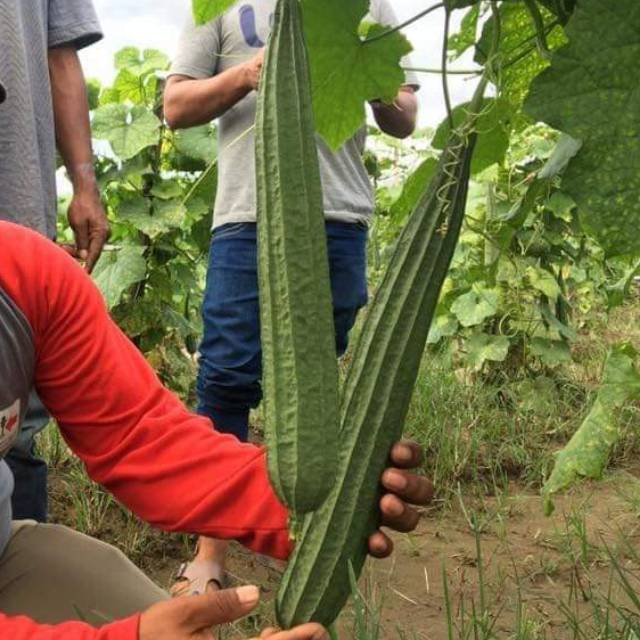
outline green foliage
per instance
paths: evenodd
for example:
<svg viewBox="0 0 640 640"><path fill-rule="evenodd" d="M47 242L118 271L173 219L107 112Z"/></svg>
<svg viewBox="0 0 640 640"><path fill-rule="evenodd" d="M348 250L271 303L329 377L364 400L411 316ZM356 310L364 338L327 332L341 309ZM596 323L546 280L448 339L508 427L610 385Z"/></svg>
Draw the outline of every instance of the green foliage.
<svg viewBox="0 0 640 640"><path fill-rule="evenodd" d="M195 380L195 364L192 358L200 332L200 308L210 236L211 215L217 181L215 130L210 126L196 128L187 132L171 133L161 121L162 86L157 77L168 67L168 58L161 52L128 47L115 54L115 64L118 74L112 87L94 86L93 137L110 144L98 143L97 177L112 227L113 250L104 252L95 269L94 276L115 318L169 385L185 397L189 396ZM62 229L63 238L69 229Z"/></svg>
<svg viewBox="0 0 640 640"><path fill-rule="evenodd" d="M503 99L486 99L483 108L483 112L478 124L478 142L471 169L472 175L479 173L496 163L502 162L509 146L511 127L511 106ZM437 149L443 149L450 133L449 119L445 119L438 128L432 141L432 146ZM453 110L453 120L455 128L466 118L469 104L461 104Z"/></svg>
<svg viewBox="0 0 640 640"><path fill-rule="evenodd" d="M236 0L192 0L192 9L196 23L201 25L206 23L223 13L233 5Z"/></svg>
<svg viewBox="0 0 640 640"><path fill-rule="evenodd" d="M131 286L143 280L146 276L146 262L143 256L144 251L143 247L124 245L116 252L107 252L97 264L94 271L94 278L98 287L102 290L109 308L117 307L124 292Z"/></svg>
<svg viewBox="0 0 640 640"><path fill-rule="evenodd" d="M604 3L598 0L581 0L567 28L569 44L555 53L552 66L533 83L526 107L532 116L582 141L583 147L566 172L563 186L578 204L581 220L587 230L594 235L610 255L637 254L640 250L640 238L637 232L640 215L640 98L638 92L637 60L640 53L640 4L634 0L621 0L614 3Z"/></svg>
<svg viewBox="0 0 640 640"><path fill-rule="evenodd" d="M533 79L550 64L540 53L536 43L536 29L529 12L521 1L515 2L503 2L499 9L502 35L498 59L494 63L497 69L497 82L500 96L511 105L512 115L520 120L520 126L524 126L526 120L520 110ZM549 46L552 50L567 42L562 28L556 25L556 18L547 12L543 12L543 16L548 34L547 39ZM487 54L494 30L495 20L491 17L485 24L482 35L476 46L476 62L484 65L487 61Z"/></svg>
<svg viewBox="0 0 640 640"><path fill-rule="evenodd" d="M568 21L576 7L577 0L539 0L546 8L557 16L560 21L564 24Z"/></svg>
<svg viewBox="0 0 640 640"><path fill-rule="evenodd" d="M114 154L124 161L132 158L145 148L158 144L161 122L154 113L139 105L130 107L125 104L108 104L95 111L92 122L94 138L105 140L111 144Z"/></svg>
<svg viewBox="0 0 640 640"><path fill-rule="evenodd" d="M450 310L457 318L463 327L469 327L482 324L486 319L494 315L498 308L499 297L500 293L497 289L489 289L479 284L474 283L470 291L457 297L451 305Z"/></svg>
<svg viewBox="0 0 640 640"><path fill-rule="evenodd" d="M509 349L509 339L505 336L488 335L484 333L472 335L466 343L466 358L468 365L478 370L488 361L495 362L502 362L506 359Z"/></svg>
<svg viewBox="0 0 640 640"><path fill-rule="evenodd" d="M567 361L575 332L572 325L584 323L585 313L606 304L605 283L617 280L619 272L629 265L607 265L599 248L584 235L576 221L576 204L562 189L561 175L581 145L567 136L560 136L542 127L534 127L512 136L509 149L500 163L478 174L471 186L466 222L429 337L429 343L444 345L453 350L462 366L485 370L498 369L494 363L503 362L508 366L554 369ZM401 195L387 204L388 188L379 189L378 197L383 215L374 227L372 246L386 256L385 246L392 246L398 229L404 222L404 213L417 196L412 186L434 159L428 158L405 182Z"/></svg>
<svg viewBox="0 0 640 640"><path fill-rule="evenodd" d="M346 9L343 0L303 0L305 30L309 52L313 89L316 129L331 148L337 149L353 135L365 122L365 102L372 100L381 100L390 104L396 98L398 90L404 81L405 75L400 66L400 59L411 51L411 46L403 35L396 33L383 38L374 39L389 28L382 25L368 25L364 39L361 35L360 26L368 11L368 0L352 0Z"/></svg>
<svg viewBox="0 0 640 640"><path fill-rule="evenodd" d="M612 448L620 435L617 417L624 405L632 399L640 399L640 374L633 363L638 353L630 344L624 343L612 348L606 363L601 387L591 410L578 430L564 449L558 453L553 470L543 488L543 494L545 501L545 510L548 515L553 511L552 497L556 493L568 487L581 478L600 478L607 463Z"/></svg>
<svg viewBox="0 0 640 640"><path fill-rule="evenodd" d="M468 11L465 15L461 23L461 27L459 31L451 36L448 43L448 49L452 58L455 59L459 57L469 49L474 46L476 41L478 24L480 13L480 3L476 3Z"/></svg>
<svg viewBox="0 0 640 640"><path fill-rule="evenodd" d="M215 134L215 129L208 125L199 126L176 132L174 139L175 148L177 152L184 155L193 160L200 160L209 165L217 158L217 138Z"/></svg>

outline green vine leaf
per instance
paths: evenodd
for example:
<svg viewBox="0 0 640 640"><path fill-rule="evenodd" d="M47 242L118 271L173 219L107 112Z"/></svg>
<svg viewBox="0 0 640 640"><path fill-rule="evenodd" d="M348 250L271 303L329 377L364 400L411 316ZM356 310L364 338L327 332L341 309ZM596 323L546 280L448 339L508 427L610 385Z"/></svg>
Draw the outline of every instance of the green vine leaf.
<svg viewBox="0 0 640 640"><path fill-rule="evenodd" d="M563 363L571 362L571 352L569 347L565 342L536 337L531 340L530 347L530 353L534 356L539 357L543 364L549 367L555 367Z"/></svg>
<svg viewBox="0 0 640 640"><path fill-rule="evenodd" d="M405 37L397 32L367 43L359 36L359 28L369 9L369 0L352 0L346 4L341 0L303 0L305 31L310 59L316 127L318 132L332 149L336 150L352 137L365 122L365 103L374 99L392 103L405 79L405 74L400 65L401 59L413 49ZM389 28L381 25L369 25L367 37L372 38Z"/></svg>
<svg viewBox="0 0 640 640"><path fill-rule="evenodd" d="M109 141L114 153L123 161L132 158L147 147L158 144L161 122L153 113L141 106L135 106L131 109L123 104L108 104L95 111L92 123L93 135L96 139Z"/></svg>
<svg viewBox="0 0 640 640"><path fill-rule="evenodd" d="M501 25L502 35L498 54L501 65L505 65L499 71L499 95L508 100L515 112L520 110L533 79L549 66L549 62L542 57L536 45L536 30L529 13L521 2L503 2L500 7ZM476 46L475 61L485 65L493 36L494 21L492 17L486 23L481 37ZM549 46L553 51L567 42L562 27L558 26L551 30L547 38ZM545 24L550 25L556 17L543 9ZM527 121L521 117L523 126Z"/></svg>
<svg viewBox="0 0 640 640"><path fill-rule="evenodd" d="M459 322L452 316L446 312L441 315L438 315L432 323L427 341L427 344L431 345L436 344L445 338L454 336L459 329Z"/></svg>
<svg viewBox="0 0 640 640"><path fill-rule="evenodd" d="M478 2L466 13L461 23L460 30L451 36L448 43L448 49L452 60L457 59L475 44L476 40L477 30L480 13L480 5Z"/></svg>
<svg viewBox="0 0 640 640"><path fill-rule="evenodd" d="M129 224L153 240L162 234L179 227L184 223L186 208L180 199L155 200L152 212L150 200L141 196L137 196L123 201L118 208L118 219Z"/></svg>
<svg viewBox="0 0 640 640"><path fill-rule="evenodd" d="M476 369L480 369L486 361L502 362L507 358L509 347L509 337L492 335L481 333L469 337L465 342L466 352L467 350L466 358L469 365Z"/></svg>
<svg viewBox="0 0 640 640"><path fill-rule="evenodd" d="M640 398L640 374L633 364L637 353L630 344L615 345L607 358L602 384L591 411L565 448L557 454L553 470L542 490L545 503L545 511L549 516L553 511L553 495L565 489L582 477L596 479L600 478L607 463L611 449L620 436L620 431L616 418L623 405L631 400Z"/></svg>
<svg viewBox="0 0 640 640"><path fill-rule="evenodd" d="M150 194L156 198L164 200L168 200L181 197L183 193L183 186L177 179L163 179L155 181L156 182L151 189Z"/></svg>
<svg viewBox="0 0 640 640"><path fill-rule="evenodd" d="M435 158L426 158L414 171L407 179L404 184L400 196L393 202L389 213L391 218L399 225L403 223L412 212L424 192L424 186L430 182L438 167L438 160Z"/></svg>
<svg viewBox="0 0 640 640"><path fill-rule="evenodd" d="M192 0L192 10L196 24L203 25L217 17L229 9L237 0Z"/></svg>
<svg viewBox="0 0 640 640"><path fill-rule="evenodd" d="M201 175L184 197L183 204L189 209L193 200L200 200L209 203L212 208L216 196L218 180L218 163L214 160Z"/></svg>
<svg viewBox="0 0 640 640"><path fill-rule="evenodd" d="M539 2L556 15L564 25L566 24L575 8L577 0L539 0Z"/></svg>
<svg viewBox="0 0 640 640"><path fill-rule="evenodd" d="M451 305L451 310L458 319L463 327L470 327L480 325L488 318L494 315L498 311L499 297L499 293L497 289L489 289L478 284L474 284L471 290L457 298Z"/></svg>
<svg viewBox="0 0 640 640"><path fill-rule="evenodd" d="M640 56L640 4L635 0L620 0L614 3L604 3L599 0L581 0L567 28L569 44L554 54L551 67L533 82L525 107L531 116L584 142L582 149L568 167L563 179L563 187L577 203L582 224L600 243L609 255L636 254L640 252L640 236L637 231L640 223L640 93L638 89L638 60Z"/></svg>
<svg viewBox="0 0 640 640"><path fill-rule="evenodd" d="M93 274L94 279L103 294L108 308L112 309L120 303L123 293L130 287L146 277L146 261L143 255L145 247L124 245L118 251L104 252L95 267Z"/></svg>
<svg viewBox="0 0 640 640"><path fill-rule="evenodd" d="M142 52L136 47L128 46L118 51L115 55L115 68L119 70L126 69L133 74L140 76L159 70L164 70L169 67L170 61L167 55L160 51L155 49L146 49Z"/></svg>
<svg viewBox="0 0 640 640"><path fill-rule="evenodd" d="M532 265L526 270L526 274L532 287L542 293L554 303L561 294L561 289L554 275L542 267Z"/></svg>
<svg viewBox="0 0 640 640"><path fill-rule="evenodd" d="M217 155L217 137L215 127L207 124L183 130L177 131L174 138L174 144L178 152L196 160L202 160L208 165L213 162Z"/></svg>
<svg viewBox="0 0 640 640"><path fill-rule="evenodd" d="M117 101L122 102L130 101L135 104L144 104L148 102L155 96L157 84L157 79L153 76L148 76L145 78L134 73L127 68L123 68L118 74L115 80L112 88L117 94Z"/></svg>

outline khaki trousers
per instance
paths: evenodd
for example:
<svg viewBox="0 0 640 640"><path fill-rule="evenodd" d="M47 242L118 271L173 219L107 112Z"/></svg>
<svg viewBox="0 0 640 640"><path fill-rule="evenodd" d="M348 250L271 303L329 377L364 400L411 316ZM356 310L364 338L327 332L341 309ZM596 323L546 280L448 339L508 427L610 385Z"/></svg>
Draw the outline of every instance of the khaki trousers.
<svg viewBox="0 0 640 640"><path fill-rule="evenodd" d="M123 553L111 546L62 526L37 524L31 521L13 522L12 536L4 553L0 558L0 612L10 616L25 615L42 624L56 624L67 621L80 620L96 626L127 617L169 597L127 559Z"/></svg>

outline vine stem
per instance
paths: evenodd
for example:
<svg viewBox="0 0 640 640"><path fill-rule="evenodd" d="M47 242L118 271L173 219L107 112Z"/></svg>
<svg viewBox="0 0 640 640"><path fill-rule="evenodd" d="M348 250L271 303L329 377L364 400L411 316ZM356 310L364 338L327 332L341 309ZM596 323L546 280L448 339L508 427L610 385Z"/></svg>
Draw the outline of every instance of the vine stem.
<svg viewBox="0 0 640 640"><path fill-rule="evenodd" d="M494 76L493 67L493 63L498 53L502 32L502 25L498 9L497 0L491 0L491 7L493 15L495 21L495 25L490 52L485 69L470 103L468 111L477 118L480 113L484 99L484 95L491 76Z"/></svg>
<svg viewBox="0 0 640 640"><path fill-rule="evenodd" d="M447 74L448 58L448 50L451 21L451 10L447 7L445 11L445 21L442 52L442 77L443 91L450 129L453 130L454 126L453 114Z"/></svg>
<svg viewBox="0 0 640 640"><path fill-rule="evenodd" d="M513 66L528 56L535 51L538 47L537 43L519 53L518 55L510 59L500 66L503 70ZM560 24L560 21L555 21L546 26L546 35L549 35L554 28Z"/></svg>
<svg viewBox="0 0 640 640"><path fill-rule="evenodd" d="M432 74L440 75L444 71L440 68L433 68L411 67L403 67L403 70L409 72ZM448 75L463 75L467 76L480 75L482 74L482 69L468 70L454 70L448 69L447 72Z"/></svg>
<svg viewBox="0 0 640 640"><path fill-rule="evenodd" d="M536 32L538 46L541 56L549 61L551 53L547 40L547 35L544 22L538 6L535 0L524 0L525 5L530 14L534 24Z"/></svg>
<svg viewBox="0 0 640 640"><path fill-rule="evenodd" d="M379 40L403 29L433 12L446 6L444 2L440 2L417 14L406 21L394 27L390 28L375 35L367 38L363 40L363 44L367 44Z"/></svg>

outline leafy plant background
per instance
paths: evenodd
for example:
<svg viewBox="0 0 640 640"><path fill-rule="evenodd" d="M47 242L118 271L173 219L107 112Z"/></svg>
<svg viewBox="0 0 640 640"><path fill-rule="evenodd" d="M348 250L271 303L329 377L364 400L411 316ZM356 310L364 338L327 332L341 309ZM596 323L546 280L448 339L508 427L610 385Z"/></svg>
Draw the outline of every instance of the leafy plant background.
<svg viewBox="0 0 640 640"><path fill-rule="evenodd" d="M532 408L553 402L576 336L595 314L605 314L629 295L639 268L638 222L640 195L640 80L637 64L640 52L640 6L636 0L508 0L496 2L502 37L498 59L494 62L494 89L481 120L465 227L431 331L429 348L447 351L459 372L501 385L502 393L529 398ZM216 139L213 125L173 134L163 123L161 107L163 85L169 61L162 52L128 47L116 55L117 77L110 88L89 82L99 184L113 225L112 250L104 253L94 275L116 320L156 368L164 381L188 400L192 399L197 343L201 330L199 317L216 183ZM367 11L367 0L357 0L350 11L341 11L341 3L303 0L313 79L314 101L319 134L335 149L365 123L364 101L376 98L392 98L402 82L402 57L410 48L403 36L383 26L361 23ZM447 120L434 131L422 131L409 143L398 143L372 129L366 163L376 187L377 209L370 242L371 287L376 287L398 233L431 175L450 126ZM448 39L444 58L448 72L459 72L455 65L462 54L473 49L476 64L483 66L496 20L488 0L446 0L446 11L464 11L461 30ZM230 7L232 0L193 0L195 16L203 23ZM464 104L452 111L453 124L464 116ZM64 218L60 216L61 235L71 237ZM611 356L608 371L626 360Z"/></svg>

